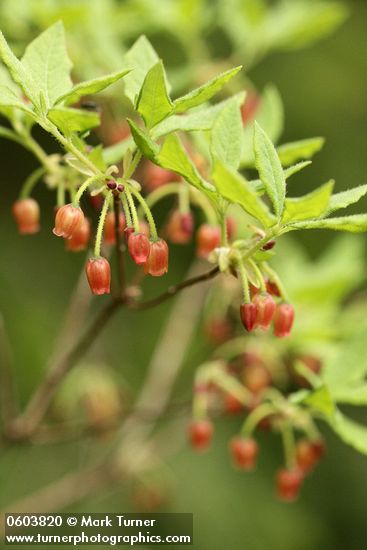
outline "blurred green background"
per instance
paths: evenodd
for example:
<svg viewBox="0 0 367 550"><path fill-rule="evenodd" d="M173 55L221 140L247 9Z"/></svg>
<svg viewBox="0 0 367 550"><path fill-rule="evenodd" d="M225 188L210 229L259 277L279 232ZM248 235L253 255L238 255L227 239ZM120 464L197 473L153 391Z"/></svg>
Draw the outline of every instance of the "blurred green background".
<svg viewBox="0 0 367 550"><path fill-rule="evenodd" d="M367 535L366 512L367 463L365 458L344 445L331 434L327 433L328 455L305 485L299 502L291 506L277 502L273 496L273 475L281 460L280 444L276 437L266 434L261 436L261 454L256 474L244 475L232 470L227 455L227 441L240 425L240 420L226 418L217 421L214 446L210 453L198 456L185 447L168 461L174 480L170 495L162 510L194 512L194 547L200 549L245 548L251 550L345 550L361 550L365 548ZM286 120L282 143L321 134L328 140L324 149L315 159L312 166L296 178L295 190L308 191L332 177L337 179L336 189L341 190L366 182L367 64L367 2L349 0L346 4L350 12L349 18L334 34L308 48L290 52L272 53L251 70L250 78L260 90L269 81L277 86L284 101ZM52 236L53 198L39 186L36 195L42 205L43 221L41 234L31 238L18 236L11 215L11 204L16 199L20 184L35 165L32 157L16 145L1 140L0 293L0 308L12 350L12 361L19 385L23 404L40 378L53 346L69 297L85 259L82 255L65 254L61 243ZM69 471L81 468L109 444L102 440L89 439L80 442L33 448L21 447L0 451L0 504L4 506ZM89 358L108 364L135 389L140 387L155 342L170 308L168 304L140 316L120 312L94 347ZM71 507L73 511L129 511L133 509L125 486L103 493ZM153 293L182 277L189 265L191 250L174 248L169 276L164 280L150 284ZM190 393L191 375L197 362L205 355L205 346L200 342L192 349L177 395L188 397ZM326 233L311 232L299 238L307 247L311 255L319 255L333 236ZM46 147L53 149L55 144L40 136Z"/></svg>

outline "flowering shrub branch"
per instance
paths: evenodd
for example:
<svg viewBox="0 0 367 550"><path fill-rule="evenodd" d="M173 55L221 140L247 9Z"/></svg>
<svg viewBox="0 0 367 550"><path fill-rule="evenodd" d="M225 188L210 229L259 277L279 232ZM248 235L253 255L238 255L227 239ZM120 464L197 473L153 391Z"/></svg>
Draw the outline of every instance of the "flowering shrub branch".
<svg viewBox="0 0 367 550"><path fill-rule="evenodd" d="M4 437L9 442L31 439L40 427L62 381L77 364L118 309L143 310L157 306L187 288L216 278L218 285L226 285L218 302L225 311L235 307L237 324L249 334L217 350L212 359L197 368L193 393L193 418L189 428L189 436L194 449L207 449L215 431L211 417L218 394L226 397L229 410L249 411L239 435L231 440L230 449L235 466L248 471L255 467L258 454L255 429L265 425L281 435L284 449L284 467L278 471L276 479L278 496L288 502L295 499L305 476L323 455L324 444L314 422L320 418L327 421L343 439L348 421L341 416L333 390L338 380L322 378L317 360L308 356L286 358L306 386L298 391L274 385L261 354L245 356L245 372L232 363L247 354L248 338L259 338L273 326L274 336L283 340L292 334L296 311L283 278L269 263L275 261L278 240L286 234L297 230L326 229L355 233L367 231L367 214L334 217L335 212L355 203L367 193L366 185L333 195L334 181L330 181L308 194L295 198L287 197L288 179L311 164L310 158L321 148L323 141L317 138L276 147L257 119L259 104L242 92L213 105L208 103L240 72L241 67L226 70L190 92L173 100L163 64L146 38L140 37L125 55L122 69L106 76L73 84L70 77L71 63L67 53L62 23L56 23L29 44L20 61L0 34L0 56L7 70L0 73L0 109L11 125L0 134L22 145L35 155L40 165L24 182L12 211L21 234L33 234L40 230L40 207L31 195L35 186L41 179L56 195L55 235L64 239L66 249L75 252L88 249L92 225L83 212L87 196L98 212L93 252L84 269L91 292L98 296L111 293L111 269L107 247L114 245L116 252L117 290L70 350L52 365L22 413L15 418L6 418ZM129 134L115 147L91 146L86 139L100 123L99 113L81 108L83 97L97 94L120 80L124 82L124 94L131 104L131 117L127 119ZM162 277L168 272L170 250L167 242L184 245L191 241L197 223L196 256L214 265L210 269L176 284L154 298L141 300L141 289L128 279L125 268L128 254L137 267L138 278L145 276ZM63 149L63 154L47 155L30 133L35 123L56 139ZM176 199L163 227L157 226L152 208L167 197ZM250 179L248 168L258 171L258 179ZM223 327L223 316L219 316L219 333ZM145 169L149 172L146 181L141 176ZM275 361L286 361L280 352ZM297 440L295 432L302 432L302 439Z"/></svg>

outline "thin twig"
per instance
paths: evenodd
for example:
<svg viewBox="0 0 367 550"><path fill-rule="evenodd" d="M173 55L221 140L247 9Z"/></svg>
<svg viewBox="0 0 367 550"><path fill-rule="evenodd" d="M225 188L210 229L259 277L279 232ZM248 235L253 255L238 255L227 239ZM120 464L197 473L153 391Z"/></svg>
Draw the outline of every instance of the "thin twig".
<svg viewBox="0 0 367 550"><path fill-rule="evenodd" d="M117 273L119 288L119 292L118 294L121 299L123 299L125 295L125 275L124 252L125 246L121 235L120 226L120 201L119 196L117 193L114 197L113 204L115 219L115 231L116 251Z"/></svg>
<svg viewBox="0 0 367 550"><path fill-rule="evenodd" d="M88 350L113 315L125 302L120 297L116 297L109 302L100 312L90 327L71 349L52 366L39 386L36 390L28 405L22 415L15 419L7 433L7 438L11 440L24 440L32 436L43 418L54 396L59 385L65 376ZM143 310L155 306L176 295L181 291L198 283L210 280L219 273L219 268L215 267L210 271L203 274L192 277L183 282L171 287L161 295L147 302L139 303L131 302L127 304L130 309L136 309Z"/></svg>
<svg viewBox="0 0 367 550"><path fill-rule="evenodd" d="M159 305L177 294L182 290L189 287L193 286L198 283L207 281L213 278L219 274L219 267L217 266L211 270L182 282L176 285L170 287L163 293L155 298L148 300L144 302L132 302L128 303L129 309L136 310L144 310Z"/></svg>

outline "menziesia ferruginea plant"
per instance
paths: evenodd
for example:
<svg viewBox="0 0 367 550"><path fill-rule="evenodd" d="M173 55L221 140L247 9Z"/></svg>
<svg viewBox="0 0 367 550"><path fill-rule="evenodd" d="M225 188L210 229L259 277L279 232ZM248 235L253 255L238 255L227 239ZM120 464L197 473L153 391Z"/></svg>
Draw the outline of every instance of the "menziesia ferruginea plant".
<svg viewBox="0 0 367 550"><path fill-rule="evenodd" d="M122 306L137 310L155 305L187 287L218 276L234 285L220 296L227 309L234 304L236 309L235 326L260 339L273 327L274 337L282 339L291 335L296 311L280 275L272 266L282 235L299 230L318 229L358 232L367 231L367 215L333 216L334 212L356 202L367 193L367 185L333 195L334 182L330 181L308 194L295 198L287 196L288 179L311 164L309 158L323 145L319 137L276 147L256 119L261 112L261 98L241 92L216 104L208 103L242 68L230 69L183 96L171 99L165 67L146 38L139 38L123 58L121 71L91 80L73 83L70 77L71 64L66 49L62 23L56 23L29 44L21 60L14 55L4 37L0 34L0 55L6 70L1 68L0 109L11 125L5 135L32 151L40 164L22 186L13 213L21 233L34 233L39 230L39 207L31 196L35 185L41 180L55 193L56 208L54 234L65 239L67 251L86 250L91 234L91 224L83 212L87 197L98 212L92 252L86 263L86 274L92 293L97 295L110 294L111 272L106 246L116 245L117 279L112 300L87 336L94 336L116 308ZM211 413L222 396L228 413L247 413L241 432L230 442L233 464L247 471L255 467L258 451L254 433L259 426L281 433L285 452L285 467L277 473L277 493L283 499L292 500L296 497L304 477L316 464L323 452L323 442L314 421L319 416L327 417L329 422L340 422L332 403L328 409L329 391L316 369L307 366L307 358L299 359L298 372L307 387L294 393L276 387L261 356L246 357L245 373L231 364L233 347L229 359L220 347L212 360L199 367L194 385L193 418L189 428L189 438L194 449L205 450L210 446L214 431ZM138 275L164 276L175 258L167 243L188 244L196 230L196 256L212 264L211 270L178 284L153 300L140 302L141 290L126 281L124 267L125 248L140 271ZM99 112L81 109L84 96L93 96L122 79L125 97L131 103L131 116L127 119L128 131L111 147L89 145L88 136L100 123ZM22 415L6 428L9 440L27 439L33 435L46 413L58 384L73 364L69 361L50 374ZM59 141L61 153L48 155L31 134L35 123ZM153 209L166 198L174 199L174 209L169 208L166 222L157 228ZM231 333L231 320L218 316L214 337ZM246 168L257 169L258 179L249 179ZM294 436L295 430L304 432L298 444ZM48 54L51 48L55 52L51 59Z"/></svg>

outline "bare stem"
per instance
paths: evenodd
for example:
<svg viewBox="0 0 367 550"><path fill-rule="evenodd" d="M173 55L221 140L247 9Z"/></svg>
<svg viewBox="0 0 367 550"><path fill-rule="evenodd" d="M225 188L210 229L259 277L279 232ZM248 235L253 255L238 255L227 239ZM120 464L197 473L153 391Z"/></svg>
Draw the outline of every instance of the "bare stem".
<svg viewBox="0 0 367 550"><path fill-rule="evenodd" d="M163 293L155 298L140 303L138 302L130 302L128 305L129 308L135 310L144 310L159 305L177 294L184 289L192 286L201 282L207 281L213 278L219 274L219 267L217 266L209 271L189 279L178 284L170 287Z"/></svg>
<svg viewBox="0 0 367 550"><path fill-rule="evenodd" d="M115 231L116 251L117 273L119 285L119 291L118 295L123 299L125 295L125 273L124 254L125 246L121 235L120 228L120 199L118 194L114 195L113 204L115 220Z"/></svg>

